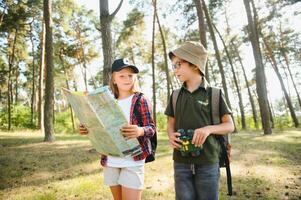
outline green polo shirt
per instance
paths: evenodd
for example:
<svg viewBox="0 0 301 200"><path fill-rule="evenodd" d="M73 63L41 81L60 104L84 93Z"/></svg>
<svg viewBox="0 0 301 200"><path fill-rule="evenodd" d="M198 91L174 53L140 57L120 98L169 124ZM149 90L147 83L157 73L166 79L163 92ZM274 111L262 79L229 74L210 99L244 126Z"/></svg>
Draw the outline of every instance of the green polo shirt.
<svg viewBox="0 0 301 200"><path fill-rule="evenodd" d="M204 77L203 81L197 89L191 93L186 87L185 82L180 90L177 101L176 107L176 111L174 113L172 102L172 94L169 101L169 103L165 111L165 115L175 118L175 130L182 129L186 130L191 129L195 129L207 126L208 125L212 125L211 110L211 89ZM209 135L203 145L203 148L200 156L196 157L191 156L187 157L181 156L180 150L174 149L173 156L173 160L177 162L186 163L205 165L219 163L219 158L220 146L214 135ZM220 96L220 117L226 114L230 114L231 112L226 102L223 93Z"/></svg>

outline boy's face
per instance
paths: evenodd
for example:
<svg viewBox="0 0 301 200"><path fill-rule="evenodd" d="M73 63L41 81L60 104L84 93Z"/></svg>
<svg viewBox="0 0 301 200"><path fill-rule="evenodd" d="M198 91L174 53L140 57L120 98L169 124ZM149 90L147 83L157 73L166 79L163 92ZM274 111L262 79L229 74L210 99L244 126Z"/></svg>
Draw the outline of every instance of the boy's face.
<svg viewBox="0 0 301 200"><path fill-rule="evenodd" d="M199 74L198 70L197 68L192 66L186 61L179 58L175 56L172 59L172 61L174 72L177 78L182 82L188 81L194 77Z"/></svg>
<svg viewBox="0 0 301 200"><path fill-rule="evenodd" d="M119 91L121 90L126 91L127 91L131 90L135 82L136 76L136 75L131 68L128 67L113 73L113 78L114 84L116 84Z"/></svg>

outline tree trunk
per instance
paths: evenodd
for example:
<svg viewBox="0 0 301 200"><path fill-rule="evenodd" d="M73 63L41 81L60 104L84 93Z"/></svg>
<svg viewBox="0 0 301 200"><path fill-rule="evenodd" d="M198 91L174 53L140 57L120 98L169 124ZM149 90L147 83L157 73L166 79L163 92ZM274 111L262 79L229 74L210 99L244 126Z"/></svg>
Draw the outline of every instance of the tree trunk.
<svg viewBox="0 0 301 200"><path fill-rule="evenodd" d="M67 69L66 69L64 64L63 55L62 51L60 51L59 58L61 62L62 67L64 71L65 77L66 87L69 91L70 90L69 83L69 79ZM75 133L75 128L74 117L72 108L70 104L69 103L70 115L72 123L73 133Z"/></svg>
<svg viewBox="0 0 301 200"><path fill-rule="evenodd" d="M52 0L44 0L43 2L44 8L45 30L46 34L45 47L46 75L45 80L45 96L44 115L45 113L44 120L45 134L44 141L54 141L54 131L53 122L54 114L53 116L54 96L54 92L53 71L53 49L52 28L52 17L51 12L52 4Z"/></svg>
<svg viewBox="0 0 301 200"><path fill-rule="evenodd" d="M8 107L8 130L11 130L11 113L12 95L12 73L13 67L15 56L15 49L17 38L18 31L16 28L14 38L12 46L12 53L9 57L9 63L8 80L8 89L7 93L8 103L7 101ZM10 37L10 33L9 36L7 37Z"/></svg>
<svg viewBox="0 0 301 200"><path fill-rule="evenodd" d="M100 7L100 16L101 32L102 40L103 60L104 60L103 67L103 85L109 85L109 80L110 68L112 64L113 57L112 52L112 45L111 26L111 22L109 12L108 4L108 0L101 0L99 1Z"/></svg>
<svg viewBox="0 0 301 200"><path fill-rule="evenodd" d="M18 101L18 93L19 89L18 91L19 82L18 79L19 81L19 75L20 75L18 63L16 63L15 70L15 95L14 104L17 105Z"/></svg>
<svg viewBox="0 0 301 200"><path fill-rule="evenodd" d="M207 49L207 45L206 34L207 29L205 23L204 15L202 6L202 2L199 0L193 0L195 5L196 5L197 14L198 18L198 23L200 38L200 40L203 46ZM210 82L209 75L208 63L206 63L205 72L205 77L208 82Z"/></svg>
<svg viewBox="0 0 301 200"><path fill-rule="evenodd" d="M288 59L287 55L283 49L282 47L280 50L280 51L282 55L284 58L286 65L287 68L290 76L291 80L292 81L295 92L296 93L300 108L301 108L301 99L297 89L297 87L294 80L292 73L290 69L289 59Z"/></svg>
<svg viewBox="0 0 301 200"><path fill-rule="evenodd" d="M154 0L152 1L154 10L153 13L153 19L152 36L152 56L151 54L152 60L152 73L153 95L153 116L155 124L156 124L156 90L155 73L155 64L154 60L155 50L155 30L156 12L156 0Z"/></svg>
<svg viewBox="0 0 301 200"><path fill-rule="evenodd" d="M43 105L44 99L44 79L45 61L45 27L44 18L42 21L42 29L40 42L41 50L40 56L39 75L39 91L38 96L39 101L38 106L38 125L41 130L41 134L45 134L44 127L44 103Z"/></svg>
<svg viewBox="0 0 301 200"><path fill-rule="evenodd" d="M122 4L123 0L121 0L116 10L110 15L109 12L108 0L99 0L100 10L100 19L101 29L102 41L103 57L104 61L103 72L103 85L109 85L109 76L113 58L112 47L111 25L111 22L114 17L120 8Z"/></svg>
<svg viewBox="0 0 301 200"><path fill-rule="evenodd" d="M33 127L34 125L34 112L35 90L35 53L33 37L33 33L32 24L30 24L30 37L32 48L32 87L31 104L31 123Z"/></svg>
<svg viewBox="0 0 301 200"><path fill-rule="evenodd" d="M261 116L262 126L264 130L264 134L270 134L272 133L271 124L268 105L267 93L265 80L264 75L264 69L262 61L261 53L259 44L258 35L256 29L255 23L253 22L253 18L251 12L249 1L250 0L244 0L244 3L247 15L248 21L249 37L252 45L254 60L255 58L256 68L256 87L257 91L260 110Z"/></svg>
<svg viewBox="0 0 301 200"><path fill-rule="evenodd" d="M257 114L256 108L252 95L248 80L246 74L244 66L242 62L242 60L239 54L238 50L236 46L233 42L234 41L231 41L231 45L234 49L236 53L236 55L243 71L243 75L245 80L245 82L248 92L250 102L252 110L254 124L257 130L258 129L259 129L258 119Z"/></svg>
<svg viewBox="0 0 301 200"><path fill-rule="evenodd" d="M264 44L266 47L268 55L268 59L269 58L275 72L277 76L281 86L281 88L283 92L289 109L291 117L292 117L295 127L298 127L299 125L299 123L293 107L293 105L290 98L288 93L285 87L284 82L282 78L278 67L277 64L276 60L272 52L272 50L268 43L268 42L261 32L261 36L264 42Z"/></svg>
<svg viewBox="0 0 301 200"><path fill-rule="evenodd" d="M230 104L226 81L224 69L222 64L217 43L214 32L213 27L209 13L206 5L204 0L202 0L202 4L206 18L209 30L212 40L215 52L215 54L217 61L218 65L222 80L222 84L226 100L229 107L231 108L231 104Z"/></svg>
<svg viewBox="0 0 301 200"><path fill-rule="evenodd" d="M234 83L236 88L237 96L238 94L239 105L241 116L242 129L246 129L246 124L244 108L243 101L239 86L238 82L232 61L232 57L231 59L227 46L224 41L220 33L214 24L212 24L218 35L220 39L221 40L223 45L231 67L231 70L233 75Z"/></svg>
<svg viewBox="0 0 301 200"><path fill-rule="evenodd" d="M170 78L168 66L168 62L167 51L165 39L164 35L159 19L156 6L154 4L155 13L159 29L161 37L163 47L164 57L165 72L167 81L167 103L171 93L170 90L170 85L172 84L170 80Z"/></svg>

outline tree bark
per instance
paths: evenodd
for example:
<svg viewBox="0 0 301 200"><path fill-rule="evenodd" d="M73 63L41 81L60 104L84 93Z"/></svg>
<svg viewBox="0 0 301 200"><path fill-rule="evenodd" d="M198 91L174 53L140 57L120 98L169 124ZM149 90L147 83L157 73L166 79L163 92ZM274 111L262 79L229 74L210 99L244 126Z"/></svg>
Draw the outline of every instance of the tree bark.
<svg viewBox="0 0 301 200"><path fill-rule="evenodd" d="M231 104L229 98L227 86L224 69L222 64L217 43L214 32L213 27L209 13L206 5L204 0L202 0L202 4L206 18L209 30L212 40L215 52L215 54L217 61L220 73L221 74L222 84L225 96L228 105L231 109Z"/></svg>
<svg viewBox="0 0 301 200"><path fill-rule="evenodd" d="M281 86L281 88L283 92L289 109L291 117L292 117L295 127L298 127L299 125L299 123L293 107L293 105L290 98L288 93L285 87L284 82L281 76L281 74L278 67L276 60L272 52L272 50L268 43L268 42L261 32L261 36L264 42L264 44L266 47L268 55L268 59L270 59L270 61L277 76Z"/></svg>
<svg viewBox="0 0 301 200"><path fill-rule="evenodd" d="M45 113L44 120L45 134L44 141L48 141L50 142L55 140L54 135L53 119L54 117L53 111L54 101L54 92L53 71L53 48L52 27L52 16L51 12L52 4L52 0L44 0L44 13L46 38L45 43L45 51L46 71L45 84L45 96L44 115Z"/></svg>
<svg viewBox="0 0 301 200"><path fill-rule="evenodd" d="M123 0L121 0L117 8L112 14L111 16L109 13L108 0L99 0L100 10L100 18L102 41L103 57L104 61L103 70L103 85L108 85L109 83L109 76L113 58L112 45L111 24L111 22L114 17L120 8L122 4Z"/></svg>
<svg viewBox="0 0 301 200"><path fill-rule="evenodd" d="M205 23L204 15L203 11L202 4L201 0L193 0L196 7L198 19L198 23L200 38L200 40L203 46L207 49L207 45L206 34L207 29ZM205 77L208 82L210 82L209 75L208 63L206 63L205 72Z"/></svg>
<svg viewBox="0 0 301 200"><path fill-rule="evenodd" d="M258 129L259 129L258 119L257 114L256 108L252 95L248 80L246 74L244 66L242 62L242 60L239 54L238 50L236 46L233 42L234 41L231 41L231 45L234 49L239 62L243 71L243 74L244 78L248 93L249 97L249 100L251 105L253 118L254 124L257 130Z"/></svg>
<svg viewBox="0 0 301 200"><path fill-rule="evenodd" d="M156 6L154 4L155 13L159 29L161 37L163 47L164 59L165 71L167 82L167 103L170 96L170 85L172 84L170 80L170 78L168 66L168 62L167 51L165 39L164 35L160 22L158 15Z"/></svg>
<svg viewBox="0 0 301 200"><path fill-rule="evenodd" d="M35 72L35 53L33 37L33 31L32 24L30 24L30 37L32 48L32 86L31 103L31 123L33 127L34 125L34 112L35 90L35 75L36 77Z"/></svg>
<svg viewBox="0 0 301 200"><path fill-rule="evenodd" d="M7 93L8 103L8 130L11 130L11 105L13 101L11 100L13 99L12 96L13 96L12 91L12 78L11 80L15 56L15 49L17 38L18 32L17 28L15 31L14 38L12 46L12 53L9 57L9 62L8 79L8 89ZM10 37L10 34L7 36Z"/></svg>
<svg viewBox="0 0 301 200"><path fill-rule="evenodd" d="M258 35L256 29L255 23L254 23L250 7L249 0L244 0L244 3L247 15L248 21L249 37L252 45L254 60L255 58L256 68L256 87L257 91L260 110L261 116L262 126L264 130L264 134L270 134L272 133L271 124L268 105L267 93L265 80L264 75L264 67L262 61L261 53L259 43Z"/></svg>
<svg viewBox="0 0 301 200"><path fill-rule="evenodd" d="M61 62L62 67L64 71L66 86L67 89L70 90L69 81L68 73L66 68L64 64L63 53L63 52L61 49L59 56L59 58ZM75 132L75 128L74 117L72 108L70 104L69 103L70 115L72 124L73 132L74 134Z"/></svg>
<svg viewBox="0 0 301 200"><path fill-rule="evenodd" d="M39 91L38 96L39 101L38 106L38 125L40 129L42 134L45 134L44 127L44 102L44 79L45 61L45 27L44 18L42 21L42 29L40 42L41 50L40 56L39 75Z"/></svg>
<svg viewBox="0 0 301 200"><path fill-rule="evenodd" d="M295 92L296 93L300 108L301 108L301 99L295 82L291 71L290 68L289 60L287 55L284 49L285 49L285 48L283 44L283 33L281 28L281 24L280 26L280 46L281 44L280 52L283 57L288 71L290 76L291 80L292 81Z"/></svg>
<svg viewBox="0 0 301 200"><path fill-rule="evenodd" d="M154 10L153 13L153 18L152 35L152 60L152 73L153 95L153 118L156 125L156 90L155 73L155 64L154 60L155 50L155 30L156 12L156 0L154 0L152 1Z"/></svg>
<svg viewBox="0 0 301 200"><path fill-rule="evenodd" d="M227 57L229 61L230 67L231 65L231 70L233 75L234 85L235 83L236 91L238 96L239 102L239 106L241 115L242 129L246 129L246 124L244 108L243 101L239 86L238 81L236 76L236 72L235 72L233 64L232 59L230 56L227 46L225 43L225 42L220 33L214 24L212 24L218 35L220 39L221 40L225 50Z"/></svg>

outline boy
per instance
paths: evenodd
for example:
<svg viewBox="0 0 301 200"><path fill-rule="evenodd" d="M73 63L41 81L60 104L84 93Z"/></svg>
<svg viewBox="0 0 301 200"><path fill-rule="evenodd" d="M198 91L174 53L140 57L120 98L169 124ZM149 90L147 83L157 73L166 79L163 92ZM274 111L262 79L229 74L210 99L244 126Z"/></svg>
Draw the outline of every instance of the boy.
<svg viewBox="0 0 301 200"><path fill-rule="evenodd" d="M164 113L168 116L168 125L167 130L170 144L174 149L173 155L174 165L174 173L176 197L177 200L218 200L219 172L219 155L220 147L218 142L214 135L222 135L233 131L234 127L231 116L231 112L227 105L223 95L220 96L220 112L221 124L216 125L212 125L210 100L211 98L211 89L204 76L207 57L207 50L200 44L190 42L186 42L178 48L170 52L169 56L173 64L175 75L183 84L179 93L174 111L172 96ZM191 142L195 147L202 147L199 155L182 155L180 151L181 143L180 137L179 129L184 129L186 132L189 128L195 131Z"/></svg>

